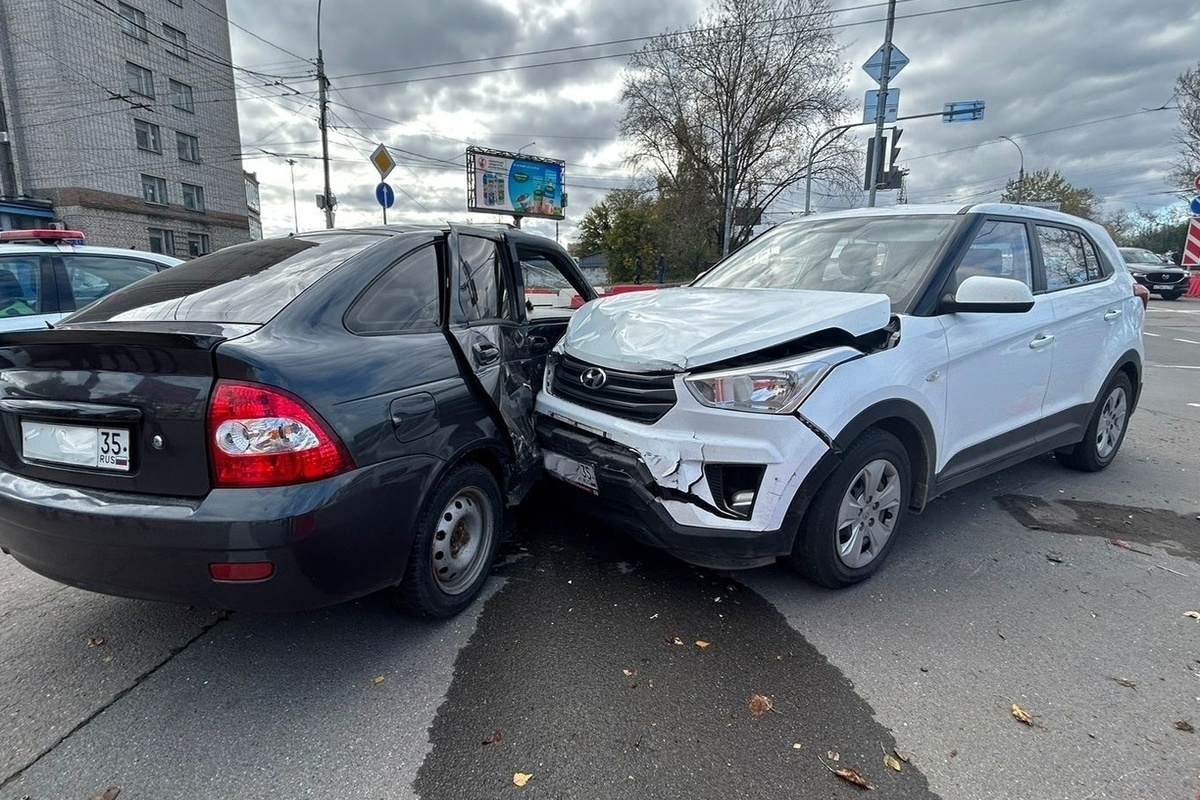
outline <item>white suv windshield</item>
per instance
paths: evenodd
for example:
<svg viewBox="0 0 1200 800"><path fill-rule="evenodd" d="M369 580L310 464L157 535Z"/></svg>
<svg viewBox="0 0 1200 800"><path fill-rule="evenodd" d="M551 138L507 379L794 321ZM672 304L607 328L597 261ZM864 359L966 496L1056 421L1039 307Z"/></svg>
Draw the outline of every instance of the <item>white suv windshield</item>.
<svg viewBox="0 0 1200 800"><path fill-rule="evenodd" d="M957 215L931 216L858 217L807 221L783 225L749 243L696 282L697 286L740 288L778 288L887 294L896 308L910 301L934 263L937 255L963 218Z"/></svg>

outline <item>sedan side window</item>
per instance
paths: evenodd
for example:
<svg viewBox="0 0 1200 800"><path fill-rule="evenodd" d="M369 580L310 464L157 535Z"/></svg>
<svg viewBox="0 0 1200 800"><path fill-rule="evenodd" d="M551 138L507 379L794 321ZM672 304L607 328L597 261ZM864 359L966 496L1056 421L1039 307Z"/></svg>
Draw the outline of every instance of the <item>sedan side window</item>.
<svg viewBox="0 0 1200 800"><path fill-rule="evenodd" d="M966 278L978 275L1009 278L1021 281L1032 290L1030 248L1027 229L1024 223L1008 221L987 220L976 235L957 266L949 287L953 292Z"/></svg>
<svg viewBox="0 0 1200 800"><path fill-rule="evenodd" d="M458 245L460 261L460 284L458 288L459 302L469 322L488 319L512 319L511 304L506 282L502 273L502 264L496 244L492 240L466 235L458 236Z"/></svg>
<svg viewBox="0 0 1200 800"><path fill-rule="evenodd" d="M1054 291L1089 282L1100 275L1100 267L1093 248L1090 253L1091 263L1089 265L1089 249L1085 247L1085 239L1079 231L1070 229L1038 225L1037 234L1045 269L1047 291Z"/></svg>
<svg viewBox="0 0 1200 800"><path fill-rule="evenodd" d="M64 257L63 262L76 309L82 308L104 296L158 271L157 264L135 259L116 257L71 255Z"/></svg>
<svg viewBox="0 0 1200 800"><path fill-rule="evenodd" d="M393 333L430 330L440 326L439 267L436 247L430 244L406 255L371 284L350 307L344 320L349 331L362 334Z"/></svg>
<svg viewBox="0 0 1200 800"><path fill-rule="evenodd" d="M36 256L29 257L12 257L0 258L0 317L17 317L40 313L40 258Z"/></svg>

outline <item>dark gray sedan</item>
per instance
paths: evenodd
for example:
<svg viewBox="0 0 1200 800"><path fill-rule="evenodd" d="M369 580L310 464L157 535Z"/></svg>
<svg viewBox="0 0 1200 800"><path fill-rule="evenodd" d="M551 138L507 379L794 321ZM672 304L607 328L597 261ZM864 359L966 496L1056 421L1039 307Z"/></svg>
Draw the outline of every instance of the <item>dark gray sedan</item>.
<svg viewBox="0 0 1200 800"><path fill-rule="evenodd" d="M564 332L570 309L535 305L525 298L526 275L552 270L585 299L595 296L572 260L555 242L507 228L395 227L312 233L232 247L142 280L97 302L51 330L0 335L0 548L31 569L64 583L104 593L230 609L284 610L329 605L395 585L405 605L426 616L447 617L464 609L483 588L509 506L520 499L541 471L532 425L532 402L548 350Z"/></svg>

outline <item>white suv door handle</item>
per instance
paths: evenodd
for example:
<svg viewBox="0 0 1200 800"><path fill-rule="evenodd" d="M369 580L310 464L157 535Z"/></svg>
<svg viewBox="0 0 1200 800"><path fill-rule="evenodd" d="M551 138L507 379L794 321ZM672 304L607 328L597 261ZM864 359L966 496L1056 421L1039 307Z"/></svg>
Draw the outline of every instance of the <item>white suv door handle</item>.
<svg viewBox="0 0 1200 800"><path fill-rule="evenodd" d="M1054 341L1054 336L1050 334L1040 334L1029 343L1029 347L1032 349L1039 349L1048 345Z"/></svg>
<svg viewBox="0 0 1200 800"><path fill-rule="evenodd" d="M1104 315L1104 319L1107 321L1111 321L1119 317L1123 312L1119 309L1114 309L1107 311Z"/></svg>

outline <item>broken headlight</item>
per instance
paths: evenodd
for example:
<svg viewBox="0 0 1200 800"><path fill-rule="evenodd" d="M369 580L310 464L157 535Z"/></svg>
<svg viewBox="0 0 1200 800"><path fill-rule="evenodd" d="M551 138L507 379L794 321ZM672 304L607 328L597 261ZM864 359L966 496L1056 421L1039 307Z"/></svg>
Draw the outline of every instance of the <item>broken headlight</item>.
<svg viewBox="0 0 1200 800"><path fill-rule="evenodd" d="M845 361L861 356L860 352L848 347L841 347L797 359L732 370L688 376L684 381L693 396L703 405L723 409L759 413L784 414L794 412L835 366Z"/></svg>

